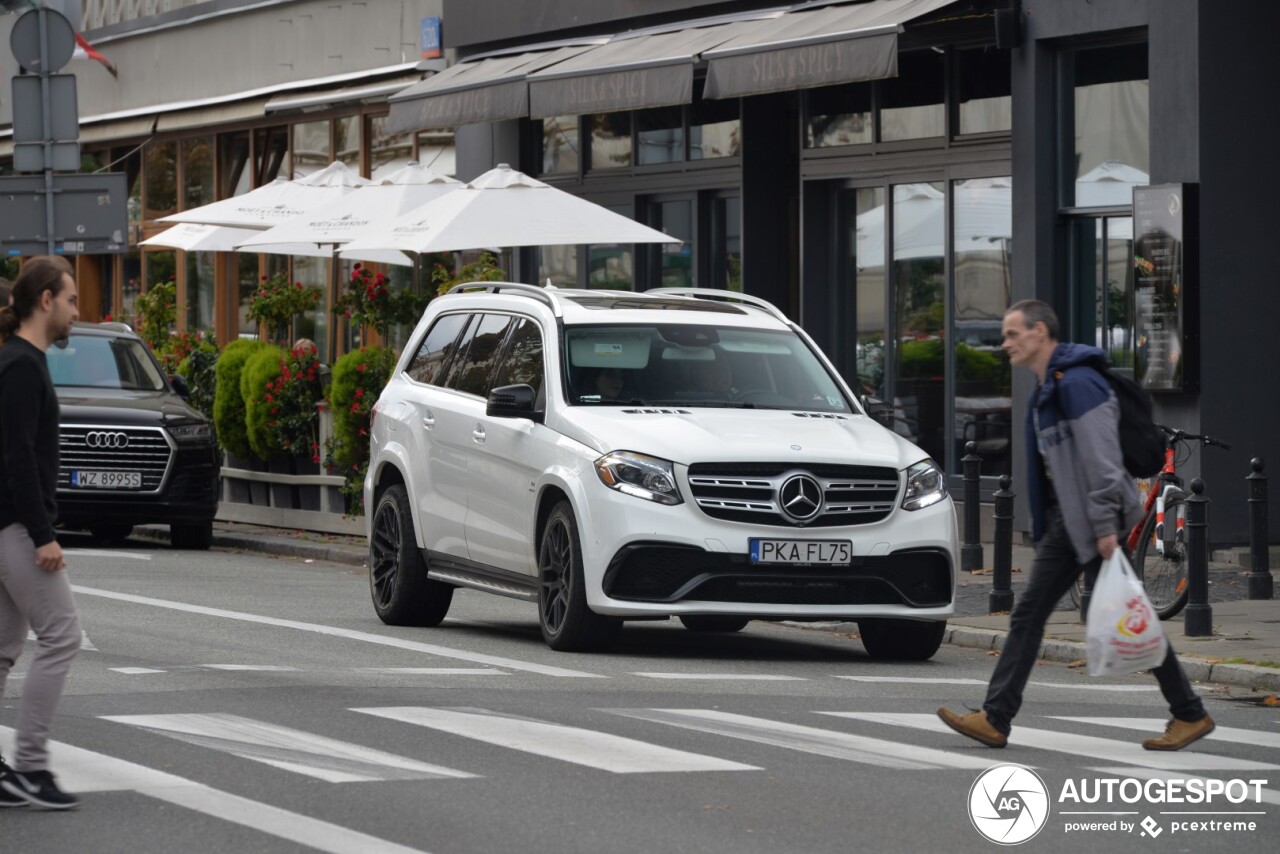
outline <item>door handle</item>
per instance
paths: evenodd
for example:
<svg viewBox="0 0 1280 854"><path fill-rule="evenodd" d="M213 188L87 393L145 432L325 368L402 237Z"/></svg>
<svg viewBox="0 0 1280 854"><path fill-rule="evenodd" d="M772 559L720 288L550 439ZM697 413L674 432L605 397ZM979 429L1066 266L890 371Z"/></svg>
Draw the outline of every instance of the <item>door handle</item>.
<svg viewBox="0 0 1280 854"><path fill-rule="evenodd" d="M472 435L474 440L479 443L484 443L486 436L486 434L482 426L478 425L473 429Z"/></svg>

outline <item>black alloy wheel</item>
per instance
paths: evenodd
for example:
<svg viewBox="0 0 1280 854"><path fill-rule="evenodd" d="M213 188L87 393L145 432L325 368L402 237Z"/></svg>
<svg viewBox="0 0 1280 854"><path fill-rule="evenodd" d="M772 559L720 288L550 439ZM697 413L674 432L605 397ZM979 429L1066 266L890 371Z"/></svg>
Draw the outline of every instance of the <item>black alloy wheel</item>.
<svg viewBox="0 0 1280 854"><path fill-rule="evenodd" d="M538 557L539 583L539 621L544 640L552 648L559 651L587 651L601 647L614 640L621 626L621 621L596 614L587 605L580 542L576 521L569 502L561 501L552 511L545 522Z"/></svg>
<svg viewBox="0 0 1280 854"><path fill-rule="evenodd" d="M930 659L937 651L945 636L947 622L903 619L877 618L858 620L860 637L867 652L873 659L904 661L921 661Z"/></svg>
<svg viewBox="0 0 1280 854"><path fill-rule="evenodd" d="M451 603L454 586L427 578L427 565L416 543L407 493L403 485L397 484L390 487L380 496L375 508L370 541L370 591L375 611L383 622L389 625L418 626L436 626L444 619Z"/></svg>

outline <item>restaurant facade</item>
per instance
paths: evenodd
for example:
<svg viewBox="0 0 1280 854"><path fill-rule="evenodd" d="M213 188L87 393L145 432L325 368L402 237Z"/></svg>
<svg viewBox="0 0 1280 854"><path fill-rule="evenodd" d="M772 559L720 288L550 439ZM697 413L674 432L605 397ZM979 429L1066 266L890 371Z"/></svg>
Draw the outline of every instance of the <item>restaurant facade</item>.
<svg viewBox="0 0 1280 854"><path fill-rule="evenodd" d="M1015 300L1037 296L1058 307L1066 340L1094 343L1153 390L1159 421L1229 441L1232 452L1197 451L1180 469L1207 482L1214 543L1246 541L1249 458L1266 457L1279 410L1276 374L1261 364L1280 309L1267 252L1280 225L1274 146L1280 110L1268 87L1280 78L1280 55L1264 42L1280 23L1280 8L1265 0L885 0L793 3L697 0L449 0L438 3L370 4L299 2L174 4L167 27L153 17L84 27L125 76L137 55L144 76L124 86L95 67L79 68L83 151L100 164L131 173L131 245L163 229L157 217L342 159L373 178L413 157L466 181L501 162L681 238L679 246L592 245L519 250L504 260L516 280L640 290L669 285L725 288L770 299L806 327L857 391L892 402L896 429L932 454L958 480L967 442L978 445L987 499L1001 473L1025 484L1023 422L1030 377L1011 370L999 346L1001 313ZM284 263L306 281L325 282L325 261L271 256L136 251L78 261L90 314L127 316L130 299L151 281L178 279L184 327L206 329L223 341L254 333L243 312L243 297L261 275ZM157 68L158 44L205 28L189 49L218 46L203 69ZM423 63L420 23L438 14L446 57ZM204 19L199 13L239 6L240 12ZM352 343L334 329L334 353Z"/></svg>

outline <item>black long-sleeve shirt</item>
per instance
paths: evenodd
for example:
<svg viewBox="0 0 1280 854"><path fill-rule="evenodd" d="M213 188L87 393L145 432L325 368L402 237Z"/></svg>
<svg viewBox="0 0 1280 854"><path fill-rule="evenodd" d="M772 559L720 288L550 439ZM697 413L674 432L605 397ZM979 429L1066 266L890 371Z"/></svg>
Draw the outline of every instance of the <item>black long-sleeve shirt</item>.
<svg viewBox="0 0 1280 854"><path fill-rule="evenodd" d="M48 369L45 352L15 334L0 349L0 529L19 522L25 526L34 544L39 547L55 540L54 525L57 519L56 488L59 461L59 404Z"/></svg>

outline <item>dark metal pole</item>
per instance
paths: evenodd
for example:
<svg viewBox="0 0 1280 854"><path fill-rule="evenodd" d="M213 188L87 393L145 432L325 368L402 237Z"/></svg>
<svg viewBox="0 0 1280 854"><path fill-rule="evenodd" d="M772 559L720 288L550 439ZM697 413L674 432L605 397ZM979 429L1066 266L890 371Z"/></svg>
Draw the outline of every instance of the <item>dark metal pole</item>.
<svg viewBox="0 0 1280 854"><path fill-rule="evenodd" d="M1247 478L1249 489L1248 503L1250 511L1249 540L1250 544L1250 572L1248 576L1248 599L1253 600L1268 600L1273 598L1273 581L1269 566L1269 555L1267 477L1262 473L1265 465L1263 458L1253 458L1251 462L1252 473Z"/></svg>
<svg viewBox="0 0 1280 854"><path fill-rule="evenodd" d="M1014 495L1009 489L1012 481L1009 475L1001 475L999 482L999 489L995 494L994 520L995 524L992 588L989 594L989 613L1011 612L1014 602L1014 595L1011 588L1013 508Z"/></svg>
<svg viewBox="0 0 1280 854"><path fill-rule="evenodd" d="M981 568L983 563L983 552L980 540L980 499L979 484L981 459L976 453L976 442L971 441L966 444L966 455L962 458L964 490L964 539L961 549L961 569L971 572Z"/></svg>
<svg viewBox="0 0 1280 854"><path fill-rule="evenodd" d="M1193 637L1212 635L1212 611L1208 601L1207 514L1208 499L1203 496L1205 485L1202 479L1196 477L1191 483L1192 495L1186 500L1186 557L1189 588L1189 603L1186 609L1184 627L1185 635Z"/></svg>

